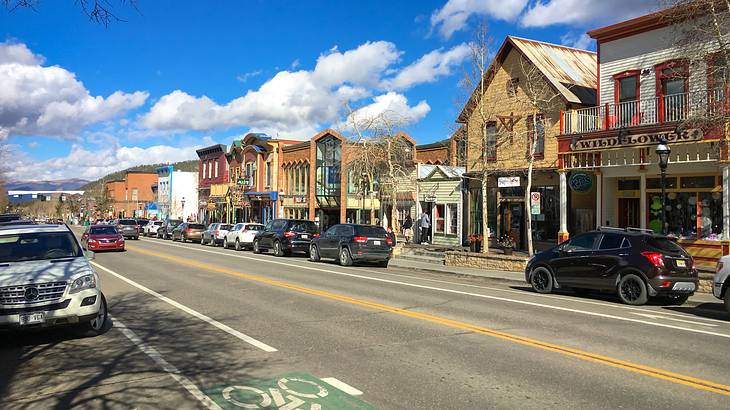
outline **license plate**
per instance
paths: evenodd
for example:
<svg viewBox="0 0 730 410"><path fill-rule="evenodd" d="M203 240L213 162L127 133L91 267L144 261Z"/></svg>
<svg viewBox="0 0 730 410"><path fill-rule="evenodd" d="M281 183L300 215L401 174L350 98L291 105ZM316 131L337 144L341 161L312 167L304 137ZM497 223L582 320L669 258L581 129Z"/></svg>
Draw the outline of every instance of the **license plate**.
<svg viewBox="0 0 730 410"><path fill-rule="evenodd" d="M677 282L679 283L675 283L672 289L678 291L686 291L690 292L695 290L695 284L691 282Z"/></svg>
<svg viewBox="0 0 730 410"><path fill-rule="evenodd" d="M687 265L685 260L678 260L676 261L677 267L680 267L685 268Z"/></svg>
<svg viewBox="0 0 730 410"><path fill-rule="evenodd" d="M309 237L309 235L301 235L301 238L304 239L308 239Z"/></svg>
<svg viewBox="0 0 730 410"><path fill-rule="evenodd" d="M375 240L374 243L374 245L381 245L381 241L377 240Z"/></svg>
<svg viewBox="0 0 730 410"><path fill-rule="evenodd" d="M33 312L35 313L24 314L20 314L19 319L19 323L22 327L22 325L29 325L43 323L45 322L45 312Z"/></svg>

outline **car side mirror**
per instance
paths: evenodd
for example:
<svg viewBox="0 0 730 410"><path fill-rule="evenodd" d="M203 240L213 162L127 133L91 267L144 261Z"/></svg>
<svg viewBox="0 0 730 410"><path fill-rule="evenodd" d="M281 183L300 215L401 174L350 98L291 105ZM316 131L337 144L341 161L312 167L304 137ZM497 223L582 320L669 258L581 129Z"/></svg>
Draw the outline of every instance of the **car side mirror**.
<svg viewBox="0 0 730 410"><path fill-rule="evenodd" d="M94 260L95 258L95 252L89 250L85 250L87 251L84 251L84 256L89 260Z"/></svg>

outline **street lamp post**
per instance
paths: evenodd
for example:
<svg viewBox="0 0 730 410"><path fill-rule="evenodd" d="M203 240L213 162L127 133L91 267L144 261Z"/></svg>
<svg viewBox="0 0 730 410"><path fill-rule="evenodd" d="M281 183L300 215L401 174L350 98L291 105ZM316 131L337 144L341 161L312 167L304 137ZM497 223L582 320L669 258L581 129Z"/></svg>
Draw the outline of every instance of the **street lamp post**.
<svg viewBox="0 0 730 410"><path fill-rule="evenodd" d="M183 220L185 220L185 212L184 207L186 200L185 202L185 197L182 197L181 200L182 213L181 218Z"/></svg>
<svg viewBox="0 0 730 410"><path fill-rule="evenodd" d="M661 181L660 179L661 184L662 222L662 234L666 234L666 171L671 151L666 139L662 138L658 144L655 151L659 158L659 162Z"/></svg>

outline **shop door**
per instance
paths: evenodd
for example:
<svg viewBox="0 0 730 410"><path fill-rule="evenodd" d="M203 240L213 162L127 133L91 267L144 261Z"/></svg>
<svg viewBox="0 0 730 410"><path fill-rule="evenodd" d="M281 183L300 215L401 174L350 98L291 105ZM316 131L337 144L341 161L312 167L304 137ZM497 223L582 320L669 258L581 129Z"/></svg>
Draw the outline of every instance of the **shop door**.
<svg viewBox="0 0 730 410"><path fill-rule="evenodd" d="M501 204L501 223L500 236L507 236L511 237L519 249L523 248L523 233L524 204L520 202L509 202Z"/></svg>
<svg viewBox="0 0 730 410"><path fill-rule="evenodd" d="M618 227L623 228L632 227L636 228L640 227L640 200L637 198L619 198L618 214Z"/></svg>

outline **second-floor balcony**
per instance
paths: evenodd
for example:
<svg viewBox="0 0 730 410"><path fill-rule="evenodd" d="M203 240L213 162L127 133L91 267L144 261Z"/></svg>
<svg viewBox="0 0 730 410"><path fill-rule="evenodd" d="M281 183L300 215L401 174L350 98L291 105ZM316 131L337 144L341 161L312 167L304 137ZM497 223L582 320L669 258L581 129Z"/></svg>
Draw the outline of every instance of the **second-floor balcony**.
<svg viewBox="0 0 730 410"><path fill-rule="evenodd" d="M563 111L560 120L560 131L561 135L587 133L644 126L653 126L681 122L693 119L712 119L727 115L730 111L730 93L727 88L718 88L710 90L706 90L662 96L585 108Z"/></svg>

